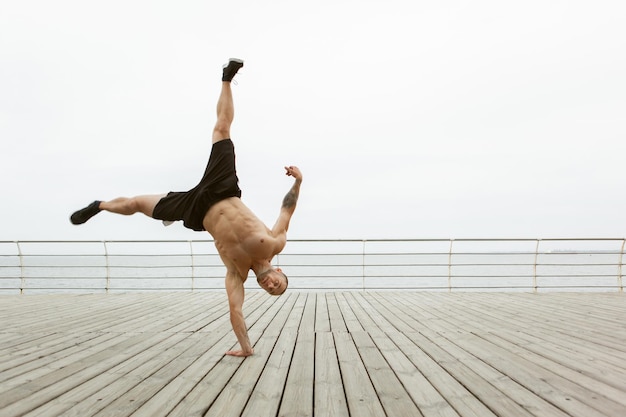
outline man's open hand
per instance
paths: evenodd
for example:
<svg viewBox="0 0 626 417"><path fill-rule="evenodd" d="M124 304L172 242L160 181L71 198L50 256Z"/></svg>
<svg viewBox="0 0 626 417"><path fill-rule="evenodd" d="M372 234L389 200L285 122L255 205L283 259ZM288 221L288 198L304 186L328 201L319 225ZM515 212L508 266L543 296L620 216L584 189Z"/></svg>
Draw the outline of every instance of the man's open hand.
<svg viewBox="0 0 626 417"><path fill-rule="evenodd" d="M295 178L297 180L302 180L302 174L297 166L285 166L287 176L291 176Z"/></svg>
<svg viewBox="0 0 626 417"><path fill-rule="evenodd" d="M253 348L252 350L251 348L250 352L245 352L241 350L237 350L227 351L225 354L227 355L240 357L244 357L251 356L254 352Z"/></svg>

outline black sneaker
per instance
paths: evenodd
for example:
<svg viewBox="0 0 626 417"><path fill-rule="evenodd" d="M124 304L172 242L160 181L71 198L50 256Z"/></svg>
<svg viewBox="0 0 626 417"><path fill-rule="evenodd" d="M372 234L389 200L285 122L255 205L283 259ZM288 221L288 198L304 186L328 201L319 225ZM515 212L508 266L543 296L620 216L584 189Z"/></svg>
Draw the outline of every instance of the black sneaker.
<svg viewBox="0 0 626 417"><path fill-rule="evenodd" d="M101 201L96 200L90 204L86 207L73 213L70 218L71 223L75 225L79 225L84 223L97 214L102 210L99 207Z"/></svg>
<svg viewBox="0 0 626 417"><path fill-rule="evenodd" d="M234 77L239 69L244 66L244 61L240 59L230 58L228 63L223 66L223 74L222 81L231 82Z"/></svg>

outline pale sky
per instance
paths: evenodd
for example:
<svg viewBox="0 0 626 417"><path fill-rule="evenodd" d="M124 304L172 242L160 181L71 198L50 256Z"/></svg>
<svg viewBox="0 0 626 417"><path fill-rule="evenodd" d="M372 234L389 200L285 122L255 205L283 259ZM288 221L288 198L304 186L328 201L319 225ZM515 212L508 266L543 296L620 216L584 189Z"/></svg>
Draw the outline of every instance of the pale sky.
<svg viewBox="0 0 626 417"><path fill-rule="evenodd" d="M69 214L96 199L188 190L201 178L208 157L223 64L232 56L246 60L233 88L236 114L232 128L243 200L270 228L293 181L284 176L284 165L299 165L304 175L299 205L291 224L289 238L492 238L625 237L626 229L625 159L626 155L626 13L625 1L484 1L347 0L289 1L86 1L0 0L0 162L2 194L0 240L209 239L210 235L185 229L180 223L169 227L139 214L128 218L103 212L81 227L69 224Z"/></svg>

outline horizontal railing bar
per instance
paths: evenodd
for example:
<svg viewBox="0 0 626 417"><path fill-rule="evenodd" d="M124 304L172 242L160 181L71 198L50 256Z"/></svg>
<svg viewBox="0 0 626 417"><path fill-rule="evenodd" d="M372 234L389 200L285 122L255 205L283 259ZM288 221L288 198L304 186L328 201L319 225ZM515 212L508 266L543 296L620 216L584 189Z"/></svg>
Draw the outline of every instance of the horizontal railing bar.
<svg viewBox="0 0 626 417"><path fill-rule="evenodd" d="M449 238L385 238L363 239L358 238L336 239L289 239L289 242L389 242L448 242L452 241L457 242L482 242L489 241L498 242L521 241L525 242L548 241L621 241L625 239L624 237L592 237L588 238L580 237L554 237L550 238ZM0 240L0 244L20 243L21 244L46 243L100 243L104 242L111 243L192 243L214 243L212 239L185 240L169 239L162 240L64 240L26 240L12 241Z"/></svg>
<svg viewBox="0 0 626 417"><path fill-rule="evenodd" d="M196 254L156 254L134 253L126 253L124 254L108 254L108 258L125 257L144 257L148 258L155 257L202 257L211 256L216 258L220 255L216 253ZM538 252L539 255L546 256L581 255L620 255L622 251L597 250L592 251L570 251L548 252ZM450 252L395 252L391 253L383 252L367 252L365 256L392 256L396 257L405 256L448 256ZM537 252L452 252L453 256L465 255L480 256L506 256L529 255L535 255ZM362 256L362 253L284 253L280 256L287 257L318 257ZM39 253L37 254L24 254L23 258L36 257L94 257L103 256L103 253L68 254L48 253ZM0 258L5 257L14 257L17 255L0 255Z"/></svg>
<svg viewBox="0 0 626 417"><path fill-rule="evenodd" d="M622 291L625 238L571 238L526 238L398 239L291 239L296 251L282 253L276 257L276 265L287 269L293 267L294 273L288 274L295 288L317 290L336 289L359 290L410 289L451 290L507 289L540 290L614 289ZM201 245L214 244L209 240L100 240L78 241L55 240L3 241L13 253L0 255L1 262L13 265L0 265L0 282L8 288L0 288L0 292L17 291L121 291L214 290L222 288L224 266L214 248L199 254ZM534 249L521 245L510 245L506 242L531 242ZM618 243L622 249L613 248ZM482 243L488 243L482 251Z"/></svg>
<svg viewBox="0 0 626 417"><path fill-rule="evenodd" d="M170 257L195 256L193 257L212 256L219 257L218 253L190 254L157 254L135 253L126 253L122 254L109 254L110 257L140 256L151 257L159 257L161 256ZM587 254L591 255L606 254L621 254L621 251L607 250L594 250L580 251L566 250L568 251L546 252L537 252L541 255L564 255L575 254L582 255ZM448 255L450 252L423 252L367 252L366 255L371 256L405 256L412 255L429 256ZM481 252L453 252L453 255L491 255L500 256L523 255L534 255L536 252L532 251L528 252L514 251L483 251ZM281 254L284 256L341 256L350 255L359 256L363 254L358 252L334 253L325 253L321 252L311 253L302 253L289 252ZM24 254L24 257L52 256L70 256L74 257L89 256L101 256L102 253L65 254L51 253L38 253L36 254ZM0 254L0 257L11 257L16 255L8 254Z"/></svg>

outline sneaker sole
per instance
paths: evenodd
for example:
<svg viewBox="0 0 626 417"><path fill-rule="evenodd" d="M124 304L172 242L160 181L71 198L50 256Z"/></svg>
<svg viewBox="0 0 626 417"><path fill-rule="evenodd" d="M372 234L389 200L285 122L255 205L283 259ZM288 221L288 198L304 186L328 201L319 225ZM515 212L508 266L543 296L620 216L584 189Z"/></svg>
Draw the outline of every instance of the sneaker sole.
<svg viewBox="0 0 626 417"><path fill-rule="evenodd" d="M226 68L229 64L231 62L235 62L241 64L243 67L244 61L244 60L236 58L230 58L228 62L229 63L224 64L223 67L224 68Z"/></svg>

